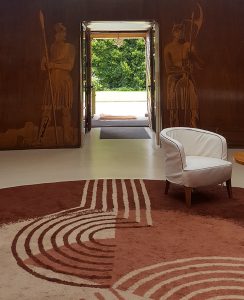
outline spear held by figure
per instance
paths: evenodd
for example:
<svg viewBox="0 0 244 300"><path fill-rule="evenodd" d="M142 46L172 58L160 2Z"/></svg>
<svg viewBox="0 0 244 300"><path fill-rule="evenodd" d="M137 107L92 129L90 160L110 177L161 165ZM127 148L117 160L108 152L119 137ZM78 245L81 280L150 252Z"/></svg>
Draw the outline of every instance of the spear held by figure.
<svg viewBox="0 0 244 300"><path fill-rule="evenodd" d="M54 102L53 86L52 84L51 75L49 67L49 58L47 44L46 38L45 27L44 16L41 10L40 9L39 18L40 16L40 21L42 32L44 44L45 56L47 68L48 78L50 90L52 107L53 116L55 131L56 144L58 145L58 136L57 131L56 118ZM46 125L42 134L43 136L46 129L47 125Z"/></svg>
<svg viewBox="0 0 244 300"><path fill-rule="evenodd" d="M189 75L190 70L188 70L186 74L187 76L187 80L186 95L185 99L184 114L184 124L186 124L187 114L187 102L191 103L190 102L190 90L189 92L190 84L190 73ZM192 47L192 42L193 36L192 38L193 30L193 26L195 14L194 16L194 11L193 10L190 22L190 37L189 54L188 52L189 58L188 57L189 61L191 57ZM191 68L190 64L190 60L189 62L188 60L188 66L186 66L190 69Z"/></svg>
<svg viewBox="0 0 244 300"><path fill-rule="evenodd" d="M202 9L199 3L197 3L197 6L199 10L199 16L196 20L194 9L193 11L190 19L187 19L184 21L189 22L190 22L190 33L189 48L188 59L189 60L191 59L193 39L193 26L195 25L196 27L195 40L202 26L203 20L203 14ZM190 103L190 74L188 69L186 74L187 76L187 83L185 99L185 104L184 111L185 109L184 121L186 125L186 119L187 103L187 99ZM190 69L191 68L190 64L192 64L188 61L188 66L186 66Z"/></svg>

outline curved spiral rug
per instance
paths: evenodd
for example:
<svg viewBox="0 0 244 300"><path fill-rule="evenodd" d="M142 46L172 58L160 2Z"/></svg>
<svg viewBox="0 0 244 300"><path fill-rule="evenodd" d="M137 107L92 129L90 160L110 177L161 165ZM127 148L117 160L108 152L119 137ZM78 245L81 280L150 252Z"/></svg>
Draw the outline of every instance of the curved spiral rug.
<svg viewBox="0 0 244 300"><path fill-rule="evenodd" d="M157 299L182 300L221 299L244 299L244 189L234 188L234 199L228 199L225 188L221 186L204 188L194 191L193 203L190 209L185 206L182 187L172 187L168 196L164 195L165 181L130 179L103 180L99 179L34 185L10 188L0 190L0 215L1 219L0 236L0 249L1 253L0 264L0 299L26 299L128 300Z"/></svg>

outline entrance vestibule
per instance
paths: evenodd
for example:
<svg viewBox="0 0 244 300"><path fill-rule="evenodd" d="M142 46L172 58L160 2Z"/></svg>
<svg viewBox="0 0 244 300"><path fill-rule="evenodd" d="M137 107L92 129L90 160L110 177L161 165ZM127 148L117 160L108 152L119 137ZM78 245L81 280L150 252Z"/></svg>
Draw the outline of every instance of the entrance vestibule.
<svg viewBox="0 0 244 300"><path fill-rule="evenodd" d="M110 21L98 22L93 21L82 23L81 54L81 76L82 80L81 93L81 106L83 110L81 118L83 128L82 133L88 133L92 126L92 116L102 115L133 116L147 119L151 130L159 134L161 123L160 117L159 88L158 29L157 23L150 21ZM110 91L95 91L92 79L92 41L96 40L109 40L113 40L115 45L119 48L125 40L137 39L143 40L144 44L145 70L145 91L119 91L115 99L111 101L112 93L118 92ZM113 106L117 111L112 112ZM106 112L106 106L110 108Z"/></svg>

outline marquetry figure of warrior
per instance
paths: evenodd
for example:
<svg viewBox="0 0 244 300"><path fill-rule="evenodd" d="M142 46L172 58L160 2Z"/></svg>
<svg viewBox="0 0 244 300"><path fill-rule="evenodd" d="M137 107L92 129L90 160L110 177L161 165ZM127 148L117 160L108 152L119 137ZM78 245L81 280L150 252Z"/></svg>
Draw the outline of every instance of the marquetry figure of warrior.
<svg viewBox="0 0 244 300"><path fill-rule="evenodd" d="M73 139L71 114L73 101L73 82L70 73L74 66L75 54L75 47L66 41L66 28L62 23L58 23L54 26L55 34L55 39L50 48L49 62L47 62L46 56L42 59L41 68L44 72L48 69L50 76L49 80L47 79L44 90L42 108L42 118L39 133L39 141L41 141L46 134L46 130L52 118L52 108L57 113L61 114L61 120L60 124L63 128L63 140L64 144L71 144Z"/></svg>

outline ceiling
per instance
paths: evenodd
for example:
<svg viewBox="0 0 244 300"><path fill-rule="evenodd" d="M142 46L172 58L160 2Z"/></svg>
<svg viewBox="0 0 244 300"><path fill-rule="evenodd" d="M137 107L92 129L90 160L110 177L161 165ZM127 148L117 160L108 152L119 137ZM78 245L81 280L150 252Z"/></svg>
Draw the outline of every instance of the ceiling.
<svg viewBox="0 0 244 300"><path fill-rule="evenodd" d="M144 21L92 21L87 23L87 27L92 31L96 32L115 32L122 31L126 32L131 31L145 31L152 27L152 22Z"/></svg>

